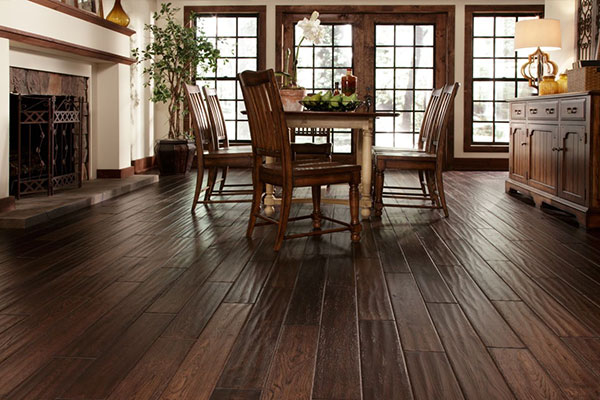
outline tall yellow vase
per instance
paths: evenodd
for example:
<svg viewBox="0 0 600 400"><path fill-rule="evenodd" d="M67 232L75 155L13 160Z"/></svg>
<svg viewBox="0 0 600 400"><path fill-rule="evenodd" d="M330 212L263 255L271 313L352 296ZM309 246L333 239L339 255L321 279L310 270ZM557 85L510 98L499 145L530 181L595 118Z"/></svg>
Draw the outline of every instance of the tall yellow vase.
<svg viewBox="0 0 600 400"><path fill-rule="evenodd" d="M121 0L116 0L113 8L110 12L106 18L107 20L127 28L131 20L124 10L121 5Z"/></svg>

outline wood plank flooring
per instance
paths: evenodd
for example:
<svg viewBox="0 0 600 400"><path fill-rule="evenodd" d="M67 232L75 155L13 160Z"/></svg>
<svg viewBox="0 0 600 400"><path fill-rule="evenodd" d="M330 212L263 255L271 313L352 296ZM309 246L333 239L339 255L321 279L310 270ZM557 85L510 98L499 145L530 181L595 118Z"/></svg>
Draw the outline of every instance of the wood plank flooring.
<svg viewBox="0 0 600 400"><path fill-rule="evenodd" d="M555 213L547 213L503 192L505 172L450 172L445 174L450 219L430 210L386 208L382 217L363 221L362 242L353 246L347 233L286 241L279 254L273 253L274 228L258 227L253 238L244 238L249 203L199 206L195 215L190 213L194 176L162 178L159 183L26 231L0 230L0 399L105 399L118 400L169 399L222 400L247 399L382 400L405 399L600 399L600 234L579 229ZM347 220L350 212L342 205L324 205L323 212ZM405 185L412 177L392 172L385 177L388 183ZM348 189L334 185L322 196L345 197ZM240 182L250 179L247 171L231 171L229 179ZM293 232L311 229L309 219L290 225ZM310 213L308 204L294 204L292 215Z"/></svg>

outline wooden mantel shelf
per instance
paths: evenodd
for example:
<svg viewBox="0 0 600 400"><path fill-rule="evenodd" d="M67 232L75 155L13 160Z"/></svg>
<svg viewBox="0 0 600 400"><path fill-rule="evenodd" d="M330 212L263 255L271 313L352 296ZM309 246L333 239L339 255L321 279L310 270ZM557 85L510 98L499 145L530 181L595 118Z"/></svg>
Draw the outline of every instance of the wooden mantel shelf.
<svg viewBox="0 0 600 400"><path fill-rule="evenodd" d="M98 16L70 5L54 0L28 0L30 1L55 10L75 17L117 32L130 36L136 33L134 30L127 28L106 20Z"/></svg>
<svg viewBox="0 0 600 400"><path fill-rule="evenodd" d="M62 41L52 38L23 31L7 27L0 25L0 38L4 38L25 44L63 52L80 56L129 65L135 63L135 59L108 52L74 44Z"/></svg>

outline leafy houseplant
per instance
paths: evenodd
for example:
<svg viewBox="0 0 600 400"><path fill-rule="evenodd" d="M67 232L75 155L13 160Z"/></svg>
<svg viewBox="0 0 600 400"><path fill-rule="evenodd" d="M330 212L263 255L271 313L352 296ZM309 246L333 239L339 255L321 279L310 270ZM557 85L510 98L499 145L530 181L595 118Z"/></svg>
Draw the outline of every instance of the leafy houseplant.
<svg viewBox="0 0 600 400"><path fill-rule="evenodd" d="M297 80L297 70L300 47L305 39L314 44L320 44L324 38L325 30L320 24L319 13L315 10L311 15L310 19L305 18L297 23L302 31L302 36L297 46L290 72L290 58L293 51L289 48L286 49L286 54L284 70L277 75L283 76L283 83L280 92L283 104L285 109L290 111L301 110L302 106L298 103L306 95L306 90L298 85Z"/></svg>
<svg viewBox="0 0 600 400"><path fill-rule="evenodd" d="M183 116L187 113L186 108L184 84L195 80L196 69L215 71L220 53L204 35L201 30L197 30L192 21L196 17L192 14L189 22L185 25L180 24L176 19L176 15L180 8L171 8L171 3L162 3L159 11L153 14L154 24L145 24L145 30L150 32L153 40L142 50L136 48L131 52L138 63L148 62L147 66L142 70L147 79L145 86L153 85L151 101L168 104L169 124L168 138L175 144L180 144L183 139L187 144L190 134L183 129ZM189 151L185 164L191 166L194 153ZM159 167L161 167L161 154L157 151ZM179 143L174 141L179 138Z"/></svg>

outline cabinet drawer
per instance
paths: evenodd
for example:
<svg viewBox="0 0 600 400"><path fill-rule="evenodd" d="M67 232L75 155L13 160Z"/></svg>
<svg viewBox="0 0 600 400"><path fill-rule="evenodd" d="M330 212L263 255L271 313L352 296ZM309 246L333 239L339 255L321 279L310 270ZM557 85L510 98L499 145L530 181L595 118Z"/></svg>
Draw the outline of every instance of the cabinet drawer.
<svg viewBox="0 0 600 400"><path fill-rule="evenodd" d="M576 99L566 100L562 100L560 104L560 115L561 119L566 120L585 120L586 98L578 98Z"/></svg>
<svg viewBox="0 0 600 400"><path fill-rule="evenodd" d="M514 120L520 120L525 119L525 112L526 104L524 103L511 103L510 106L511 119Z"/></svg>
<svg viewBox="0 0 600 400"><path fill-rule="evenodd" d="M527 103L527 107L526 110L527 114L527 118L533 120L558 120L558 101L544 102L533 102Z"/></svg>

